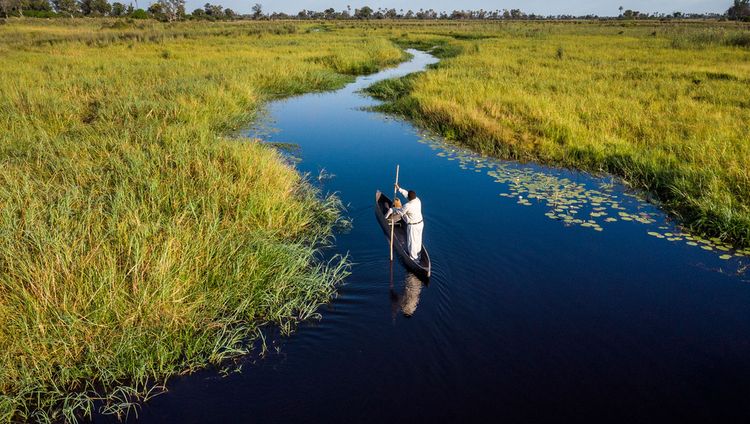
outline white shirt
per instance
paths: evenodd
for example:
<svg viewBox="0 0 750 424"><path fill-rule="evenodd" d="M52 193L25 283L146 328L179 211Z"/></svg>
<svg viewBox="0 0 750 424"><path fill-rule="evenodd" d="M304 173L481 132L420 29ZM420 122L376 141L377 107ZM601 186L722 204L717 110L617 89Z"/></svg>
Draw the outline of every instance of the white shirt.
<svg viewBox="0 0 750 424"><path fill-rule="evenodd" d="M398 212L403 217L407 224L412 223L418 223L424 220L421 211L421 202L418 197L413 200L408 201ZM408 198L408 190L402 189L404 188L399 188L399 191L403 196Z"/></svg>

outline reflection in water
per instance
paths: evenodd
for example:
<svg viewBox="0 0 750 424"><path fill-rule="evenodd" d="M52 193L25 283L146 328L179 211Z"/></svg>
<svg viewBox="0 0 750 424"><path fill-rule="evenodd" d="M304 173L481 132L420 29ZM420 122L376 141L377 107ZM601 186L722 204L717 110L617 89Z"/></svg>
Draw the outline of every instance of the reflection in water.
<svg viewBox="0 0 750 424"><path fill-rule="evenodd" d="M394 286L393 278L391 278L390 292L392 311L392 317L394 320L399 310L401 310L405 317L411 317L416 310L419 303L421 291L425 283L414 274L409 272L405 277L403 290L401 294L399 295Z"/></svg>
<svg viewBox="0 0 750 424"><path fill-rule="evenodd" d="M331 306L320 309L323 321L302 325L295 336L278 341L283 354L240 362L245 373L214 379L215 371L175 378L169 395L158 397L139 411L139 423L190 422L377 422L402 421L427 422L495 420L517 422L600 421L602 416L630 422L666 421L749 422L747 408L737 408L750 395L749 284L711 270L729 265L699 247L686 248L686 238L649 205L641 210L619 185L575 173L516 163L501 168L487 158L461 162L454 152L441 158L417 143L413 128L390 120L386 125L360 108L373 102L354 93L352 87L340 92L289 99L268 106L282 131L270 140L299 142L305 157L298 170L316 175L322 167L339 176L324 190L338 191L356 223L349 232L338 235L330 254L349 254L355 265ZM421 193L431 195L429 246L437 269L426 289L394 259L395 283L388 290L388 244L379 225L372 218L374 188L387 184L395 157L395 151ZM413 315L418 308L420 316L404 320L401 310ZM388 321L390 306L400 325ZM458 147L444 144L446 153ZM648 230L665 237L647 236ZM497 195L517 193L514 198Z"/></svg>

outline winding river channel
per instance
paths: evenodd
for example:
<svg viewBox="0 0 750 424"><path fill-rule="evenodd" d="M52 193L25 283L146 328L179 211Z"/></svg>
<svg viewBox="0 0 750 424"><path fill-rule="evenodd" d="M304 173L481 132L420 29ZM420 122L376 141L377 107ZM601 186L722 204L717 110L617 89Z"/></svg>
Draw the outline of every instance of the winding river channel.
<svg viewBox="0 0 750 424"><path fill-rule="evenodd" d="M743 269L750 259L724 245L685 234L656 207L612 178L535 165L501 161L479 156L438 139L406 122L365 109L378 103L360 91L377 81L419 71L437 60L424 52L411 51L413 58L400 66L360 78L339 91L288 98L268 105L266 114L247 134L271 141L299 144L297 167L319 181L325 191L340 193L353 223L351 230L339 235L330 254L348 254L354 265L336 300L320 309L322 320L303 324L292 337L270 339L271 350L264 358L248 357L239 373L201 372L170 381L169 392L146 403L138 413L139 422L411 422L491 419L498 422L626 421L630 422L746 420L750 417L750 285ZM433 260L433 277L425 285L396 262L391 283L387 242L372 212L375 189L391 192L397 162L401 167L400 184L419 193L426 221L425 240Z"/></svg>

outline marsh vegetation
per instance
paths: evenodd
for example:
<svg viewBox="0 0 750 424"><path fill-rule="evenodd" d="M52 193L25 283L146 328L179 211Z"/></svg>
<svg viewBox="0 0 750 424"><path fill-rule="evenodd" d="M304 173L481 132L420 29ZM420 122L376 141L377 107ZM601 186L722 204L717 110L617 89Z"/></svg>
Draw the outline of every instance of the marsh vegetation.
<svg viewBox="0 0 750 424"><path fill-rule="evenodd" d="M750 107L745 90L750 79L750 33L746 24L692 22L671 24L635 23L578 23L528 23L445 27L421 34L407 34L396 38L402 45L452 45L453 52L434 70L395 81L385 81L369 89L372 94L391 102L381 109L396 112L484 154L522 161L534 161L617 175L635 187L653 194L662 206L693 232L744 246L750 245Z"/></svg>
<svg viewBox="0 0 750 424"><path fill-rule="evenodd" d="M345 261L322 262L315 249L329 242L340 209L336 197L325 197L267 146L230 136L233 130L248 122L263 101L281 96L337 88L352 79L347 75L399 62L404 53L385 39L371 39L352 33L329 35L301 32L295 26L165 25L154 23L139 25L116 21L81 20L68 22L15 21L0 27L0 265L0 420L72 420L90 413L97 399L109 411L117 414L170 376L244 353L260 325L274 324L289 332L296 322L314 315L317 305L331 298L335 285L346 273Z"/></svg>
<svg viewBox="0 0 750 424"><path fill-rule="evenodd" d="M330 242L340 211L339 202L308 183L269 146L232 136L266 100L341 87L355 75L370 72L405 60L404 46L430 50L444 61L424 73L377 84L369 91L390 102L385 107L477 152L520 161L536 161L615 175L650 194L695 232L715 238L714 246L750 244L750 107L745 94L750 75L747 25L731 23L537 22L181 22L165 24L148 20L84 19L50 21L10 19L0 27L0 273L0 420L72 420L89 415L96 401L108 412L120 414L172 376L243 354L261 326L269 323L290 332L298 321L315 315L317 305L328 300L347 271L345 260L321 261L318 249ZM598 231L611 220L653 222L651 216L621 213L619 201L602 191L586 190L570 182L504 168L473 167L512 187L506 197L534 195L550 203L552 218ZM585 202L587 218L575 215Z"/></svg>

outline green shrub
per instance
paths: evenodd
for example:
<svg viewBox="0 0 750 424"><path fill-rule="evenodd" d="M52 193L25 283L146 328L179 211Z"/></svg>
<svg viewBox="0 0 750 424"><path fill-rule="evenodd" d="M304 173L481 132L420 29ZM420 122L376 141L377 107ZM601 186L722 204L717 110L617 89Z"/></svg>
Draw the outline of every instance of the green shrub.
<svg viewBox="0 0 750 424"><path fill-rule="evenodd" d="M151 17L148 12L142 9L136 9L136 10L132 12L129 16L134 19L148 19Z"/></svg>

